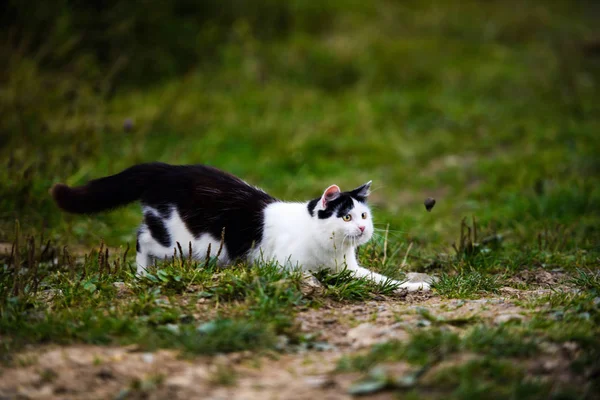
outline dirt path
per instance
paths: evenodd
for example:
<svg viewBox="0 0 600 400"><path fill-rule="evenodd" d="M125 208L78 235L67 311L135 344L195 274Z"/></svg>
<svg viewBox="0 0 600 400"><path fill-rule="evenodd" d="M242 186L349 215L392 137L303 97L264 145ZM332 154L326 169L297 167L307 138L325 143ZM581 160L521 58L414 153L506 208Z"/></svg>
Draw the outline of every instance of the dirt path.
<svg viewBox="0 0 600 400"><path fill-rule="evenodd" d="M180 399L202 398L209 399L349 399L348 388L360 376L356 373L337 373L336 366L342 356L359 352L375 343L387 341L391 339L404 340L409 337L409 330L443 320L450 329L460 330L461 325L474 319L489 324L499 324L511 319L527 320L532 310L523 309L517 303L524 298L549 292L549 290L527 291L505 288L500 296L473 300L445 300L431 294L411 294L403 298L347 304L331 302L325 304L319 309L300 312L297 318L302 331L317 334L318 348L284 354L272 353L260 355L245 352L213 357L197 357L190 360L182 359L176 352L163 350L152 353L138 352L135 347L65 346L38 347L22 353L19 358L20 367L2 369L0 377L0 398L49 399L117 398ZM393 394L384 392L371 398L391 398Z"/></svg>

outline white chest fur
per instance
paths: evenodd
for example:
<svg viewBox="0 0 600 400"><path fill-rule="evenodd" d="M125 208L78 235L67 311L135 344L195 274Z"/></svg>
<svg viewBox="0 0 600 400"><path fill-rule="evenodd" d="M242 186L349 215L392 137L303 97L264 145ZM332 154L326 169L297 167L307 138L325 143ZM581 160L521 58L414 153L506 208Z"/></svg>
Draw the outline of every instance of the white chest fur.
<svg viewBox="0 0 600 400"><path fill-rule="evenodd" d="M252 252L250 258L254 260L275 261L288 268L300 267L304 270L310 270L314 271L323 268L330 268L341 267L345 262L350 263L354 258L354 248L350 247L350 241L340 237L335 237L334 229L310 216L307 207L307 203L290 203L278 202L270 205L264 210L264 225L262 242Z"/></svg>

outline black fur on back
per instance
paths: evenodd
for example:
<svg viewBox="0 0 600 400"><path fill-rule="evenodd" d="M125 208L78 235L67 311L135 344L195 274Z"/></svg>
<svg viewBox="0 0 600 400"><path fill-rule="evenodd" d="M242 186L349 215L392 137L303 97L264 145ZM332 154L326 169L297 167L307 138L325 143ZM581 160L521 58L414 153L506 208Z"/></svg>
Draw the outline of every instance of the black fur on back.
<svg viewBox="0 0 600 400"><path fill-rule="evenodd" d="M354 206L352 199L362 203L366 203L366 197L358 195L362 187L346 192L341 192L336 199L327 202L325 210L318 210L317 215L319 219L325 219L329 218L335 214L337 218L340 218L347 214ZM314 216L314 212L317 205L321 198L311 200L308 204L308 210L311 216Z"/></svg>
<svg viewBox="0 0 600 400"><path fill-rule="evenodd" d="M72 188L63 184L57 184L52 187L50 192L57 205L65 211L80 214L90 214L120 207L139 199L152 181L157 177L167 172L172 166L161 163L150 163L133 166L115 175L89 181L86 185Z"/></svg>
<svg viewBox="0 0 600 400"><path fill-rule="evenodd" d="M218 239L225 228L224 240L226 249L231 258L243 256L253 244L261 242L264 218L263 211L267 205L277 200L266 193L249 185L237 177L212 167L201 165L191 165L177 166L160 163L139 164L115 175L91 181L86 185L74 188L63 185L56 185L52 190L52 195L60 207L67 211L77 213L91 213L113 208L138 200L144 205L155 208L163 218L168 218L174 207L194 237L207 233ZM163 222L159 217L146 212L145 221L153 237L162 244L173 245Z"/></svg>

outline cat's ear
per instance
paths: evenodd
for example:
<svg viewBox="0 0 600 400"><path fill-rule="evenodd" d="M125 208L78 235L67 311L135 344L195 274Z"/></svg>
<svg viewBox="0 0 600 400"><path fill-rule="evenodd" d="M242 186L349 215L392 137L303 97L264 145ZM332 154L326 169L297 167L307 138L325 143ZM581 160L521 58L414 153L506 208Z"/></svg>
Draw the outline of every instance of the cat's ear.
<svg viewBox="0 0 600 400"><path fill-rule="evenodd" d="M322 196L321 201L322 206L324 209L327 207L327 203L334 200L339 197L340 193L340 188L336 185L330 185L324 192Z"/></svg>
<svg viewBox="0 0 600 400"><path fill-rule="evenodd" d="M360 198L366 198L368 197L370 193L370 189L372 182L371 180L363 185L355 189L350 192L353 197Z"/></svg>

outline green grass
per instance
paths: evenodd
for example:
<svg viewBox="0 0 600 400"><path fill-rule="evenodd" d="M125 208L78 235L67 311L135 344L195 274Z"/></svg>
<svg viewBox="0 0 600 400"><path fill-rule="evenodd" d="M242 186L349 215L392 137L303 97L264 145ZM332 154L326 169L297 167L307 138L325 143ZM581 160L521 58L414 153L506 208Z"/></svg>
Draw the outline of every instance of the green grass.
<svg viewBox="0 0 600 400"><path fill-rule="evenodd" d="M303 299L298 272L281 272L273 265L237 265L221 270L212 259L200 265L188 259L184 248L141 280L132 275L136 226L141 221L138 204L95 216L75 216L59 212L47 192L56 181L76 185L144 161L211 164L228 171L284 200L305 200L316 197L331 183L346 189L373 179L372 205L376 228L375 238L359 250L359 263L398 280L413 270L438 275L433 293L445 299L499 296L502 286L556 291L522 303L536 312L532 320L518 326L486 327L479 321L432 321L434 332L416 332L409 345L394 343L366 355L363 371L385 359L427 363L432 348L444 357L468 351L483 357L453 369L431 385L449 388L454 398L477 398L498 390L498 397L548 397L547 385L529 379L530 370L508 371L510 360L536 357L541 342L575 342L584 350L574 359L584 379L597 368L600 235L600 59L596 50L598 9L591 1L476 2L422 1L326 2L321 7L299 0L283 4L266 0L221 11L208 2L200 20L171 6L153 6L133 22L128 16L140 13L103 14L97 18L99 36L91 39L80 31L89 22L84 11L40 7L30 16L7 14L11 26L26 21L22 28L3 30L0 52L8 62L0 66L0 164L0 242L18 242L16 256L0 255L0 343L4 362L25 345L60 343L138 344L141 348L175 348L190 354L278 348L282 335L292 344L305 340L294 325L296 310L321 304L320 298ZM330 301L365 301L394 288L353 279L344 271L319 275ZM514 281L525 271L564 273L564 280L556 286ZM136 34L150 30L161 36L150 47ZM431 195L438 203L427 213L422 200ZM226 371L215 381L231 381ZM226 334L211 334L216 326ZM74 256L81 249L88 257Z"/></svg>
<svg viewBox="0 0 600 400"><path fill-rule="evenodd" d="M356 278L352 271L345 268L338 272L332 272L326 269L316 272L315 277L324 285L325 289L323 294L336 300L353 300L357 301L372 298L374 294L392 294L398 285L394 284L392 280L378 284L363 278Z"/></svg>
<svg viewBox="0 0 600 400"><path fill-rule="evenodd" d="M105 268L123 258L121 254L105 259L97 256L104 252L92 252L74 266L74 270L41 263L36 276L23 269L19 282L14 283L15 276L5 269L2 275L2 288L10 291L0 307L0 327L8 336L1 342L7 356L27 344L36 343L62 343L79 342L101 344L136 344L143 348L154 349L163 347L180 349L186 354L209 354L254 349L276 348L277 335L287 335L293 342L300 339L294 330L294 310L306 303L299 289L300 274L281 270L275 265L238 266L220 271L214 263L184 265L191 260L175 259L158 264L158 269L141 279L125 268L107 273ZM197 310L195 304L200 301L208 302L206 307Z"/></svg>
<svg viewBox="0 0 600 400"><path fill-rule="evenodd" d="M499 293L501 285L501 277L487 273L484 273L474 270L464 271L455 274L441 273L438 278L438 281L434 283L433 287L437 293L443 296L451 298L461 298L466 299L479 297L482 295L491 295Z"/></svg>
<svg viewBox="0 0 600 400"><path fill-rule="evenodd" d="M408 396L435 398L467 399L488 396L495 398L533 398L540 399L564 395L568 398L584 398L598 386L591 382L581 387L575 385L563 384L554 386L545 380L534 378L536 372L527 369L530 362L544 354L542 343L555 343L574 342L582 346L583 352L578 354L574 360L561 361L571 374L577 375L597 369L598 341L591 338L597 333L597 328L589 326L585 335L580 327L574 329L565 323L555 322L551 330L534 320L526 326L506 325L495 327L478 324L458 334L444 328L436 328L414 331L408 342L393 341L373 346L366 354L343 357L338 364L338 372L359 371L364 372L364 378L358 382L353 390L359 389L369 393L381 390L392 390L404 393ZM377 371L384 366L400 362L407 362L415 366L405 377L385 375L383 379ZM560 338L554 333L560 331L564 333ZM410 385L405 384L410 376ZM577 329L579 336L573 333Z"/></svg>
<svg viewBox="0 0 600 400"><path fill-rule="evenodd" d="M356 388L368 391L393 390L415 397L464 399L485 397L502 398L592 398L599 388L596 382L590 378L599 368L600 343L598 339L600 318L600 309L594 293L555 292L529 301L533 318L517 323L509 323L493 326L480 321L474 324L458 325L459 329L451 329L442 320L424 312L420 313L432 322L431 328L412 329L409 341L391 341L375 345L366 353L343 357L338 364L338 371L361 371L364 378L358 382ZM562 349L565 355L560 360L560 370L570 374L578 382L553 384L535 368L536 360L557 356L556 349ZM413 365L413 370L404 377L383 375L379 371L387 365L404 362ZM408 376L412 376L410 386L402 384Z"/></svg>

